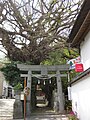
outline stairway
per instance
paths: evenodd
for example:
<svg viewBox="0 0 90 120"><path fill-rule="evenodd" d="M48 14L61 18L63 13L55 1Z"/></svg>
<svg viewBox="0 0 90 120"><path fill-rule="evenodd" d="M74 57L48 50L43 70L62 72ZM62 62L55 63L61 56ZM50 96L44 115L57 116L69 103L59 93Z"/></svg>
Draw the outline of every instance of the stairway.
<svg viewBox="0 0 90 120"><path fill-rule="evenodd" d="M15 99L0 99L0 120L13 120L13 105L15 101Z"/></svg>

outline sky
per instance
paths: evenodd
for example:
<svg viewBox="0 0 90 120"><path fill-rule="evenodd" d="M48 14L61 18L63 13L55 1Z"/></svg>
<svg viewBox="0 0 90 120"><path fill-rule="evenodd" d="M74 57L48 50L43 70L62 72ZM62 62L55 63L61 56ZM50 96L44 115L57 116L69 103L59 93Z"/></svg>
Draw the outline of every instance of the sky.
<svg viewBox="0 0 90 120"><path fill-rule="evenodd" d="M0 58L4 58L5 56L5 54L4 53L0 51ZM1 50L5 50L4 49L1 45L0 48ZM78 2L78 0L75 0L75 2ZM36 0L36 1L37 1L38 0Z"/></svg>
<svg viewBox="0 0 90 120"><path fill-rule="evenodd" d="M5 54L4 53L0 51L0 59L5 57ZM4 48L0 47L1 50L4 51Z"/></svg>

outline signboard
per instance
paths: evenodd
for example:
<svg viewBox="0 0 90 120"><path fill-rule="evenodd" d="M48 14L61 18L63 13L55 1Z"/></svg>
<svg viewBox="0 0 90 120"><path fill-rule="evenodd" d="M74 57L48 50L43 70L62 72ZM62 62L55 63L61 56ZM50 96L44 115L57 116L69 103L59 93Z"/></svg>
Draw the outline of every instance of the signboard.
<svg viewBox="0 0 90 120"><path fill-rule="evenodd" d="M83 72L84 71L83 68L83 64L75 64L75 71L78 72Z"/></svg>
<svg viewBox="0 0 90 120"><path fill-rule="evenodd" d="M79 71L80 70L76 70L80 68L76 68L80 66L76 64L80 64L81 68L82 67L81 62L81 58L79 57L81 56L77 57L74 59L73 59L70 60L66 63L70 65L70 70L75 69L75 71Z"/></svg>

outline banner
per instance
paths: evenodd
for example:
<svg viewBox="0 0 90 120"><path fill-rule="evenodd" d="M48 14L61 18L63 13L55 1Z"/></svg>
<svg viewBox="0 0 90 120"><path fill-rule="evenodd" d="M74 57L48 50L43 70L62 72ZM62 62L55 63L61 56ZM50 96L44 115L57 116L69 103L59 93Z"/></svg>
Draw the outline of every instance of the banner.
<svg viewBox="0 0 90 120"><path fill-rule="evenodd" d="M80 56L78 57L70 60L66 63L70 65L70 70L73 69L75 69L75 64L80 63L81 63L81 59Z"/></svg>
<svg viewBox="0 0 90 120"><path fill-rule="evenodd" d="M70 69L69 67L70 70L75 69L76 72L83 72L83 63L82 65L80 56L74 59L69 60L69 61L66 63L70 65Z"/></svg>

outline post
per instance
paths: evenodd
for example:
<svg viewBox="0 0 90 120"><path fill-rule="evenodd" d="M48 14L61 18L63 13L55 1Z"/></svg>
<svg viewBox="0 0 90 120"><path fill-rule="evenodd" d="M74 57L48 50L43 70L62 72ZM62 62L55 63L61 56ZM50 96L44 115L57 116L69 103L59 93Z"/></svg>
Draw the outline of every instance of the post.
<svg viewBox="0 0 90 120"><path fill-rule="evenodd" d="M71 100L71 87L72 86L68 85L68 100ZM70 71L68 71L68 82L70 82Z"/></svg>
<svg viewBox="0 0 90 120"><path fill-rule="evenodd" d="M24 120L26 120L26 95L24 93ZM24 78L24 89L26 86L26 78Z"/></svg>
<svg viewBox="0 0 90 120"><path fill-rule="evenodd" d="M31 71L29 69L28 73L27 86L28 88L29 86L30 90L28 97L27 95L27 103L26 104L27 108L26 112L27 110L26 115L28 117L30 117L31 109Z"/></svg>
<svg viewBox="0 0 90 120"><path fill-rule="evenodd" d="M61 114L64 110L64 105L63 98L62 87L61 78L59 70L58 69L56 75L57 73L57 89L58 99L59 107L59 111Z"/></svg>

